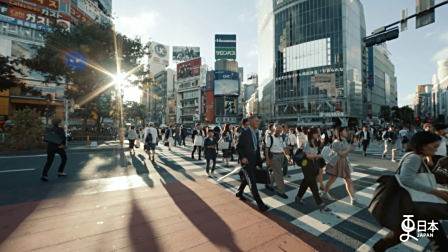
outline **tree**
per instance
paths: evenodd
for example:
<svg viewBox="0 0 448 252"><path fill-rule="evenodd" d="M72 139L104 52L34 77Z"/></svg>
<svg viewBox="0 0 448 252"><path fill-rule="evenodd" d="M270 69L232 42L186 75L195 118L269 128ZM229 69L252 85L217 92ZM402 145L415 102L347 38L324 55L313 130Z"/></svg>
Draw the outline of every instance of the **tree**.
<svg viewBox="0 0 448 252"><path fill-rule="evenodd" d="M27 109L19 110L15 111L12 119L14 123L13 127L10 129L9 134L8 142L10 146L16 149L21 150L32 149L37 147L41 147L43 143L43 124L39 112L26 108Z"/></svg>
<svg viewBox="0 0 448 252"><path fill-rule="evenodd" d="M146 110L145 105L137 103L138 102L127 102L124 106L124 115L127 120L132 122L135 124L143 124L145 120L146 114Z"/></svg>
<svg viewBox="0 0 448 252"><path fill-rule="evenodd" d="M390 122L390 120L391 110L389 106L388 106L385 105L380 107L380 118L384 119L384 121L389 122Z"/></svg>
<svg viewBox="0 0 448 252"><path fill-rule="evenodd" d="M22 72L19 66L20 66L20 60L18 59L12 59L9 57L5 57L0 55L0 92L12 88L12 87L23 86L24 84L17 76L21 74L22 74Z"/></svg>
<svg viewBox="0 0 448 252"><path fill-rule="evenodd" d="M97 108L102 106L100 95L113 85L109 85L113 80L113 74L116 74L118 63L121 67L121 72L126 72L139 66L141 58L145 55L146 46L145 48L139 39L132 39L120 34L116 34L111 26L95 24L80 24L68 30L58 27L45 35L45 45L39 49L33 58L26 61L27 66L34 70L45 73L46 81L55 83L59 85L64 84L70 84L67 93L68 97L74 99L76 104L83 108L78 114L84 119L84 128L86 129L87 119L92 118L92 112ZM139 74L147 74L143 71L136 71L137 79L144 78ZM116 61L115 38L117 47L119 62Z"/></svg>
<svg viewBox="0 0 448 252"><path fill-rule="evenodd" d="M414 115L414 110L408 106L405 106L400 108L400 118L403 123L407 125L413 125L415 124Z"/></svg>

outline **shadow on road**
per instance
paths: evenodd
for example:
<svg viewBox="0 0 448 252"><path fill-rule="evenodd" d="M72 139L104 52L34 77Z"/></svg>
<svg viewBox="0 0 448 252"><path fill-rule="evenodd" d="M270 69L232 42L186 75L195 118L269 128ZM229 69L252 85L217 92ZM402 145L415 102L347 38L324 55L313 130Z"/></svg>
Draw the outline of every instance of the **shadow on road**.
<svg viewBox="0 0 448 252"><path fill-rule="evenodd" d="M144 214L138 205L138 203L133 199L131 209L132 207L131 217L128 226L128 230L131 242L132 250L135 251L150 251L155 252L162 251L156 239L154 230L151 226L149 220L147 220ZM134 198L132 190L131 191L132 198Z"/></svg>
<svg viewBox="0 0 448 252"><path fill-rule="evenodd" d="M211 207L206 203L192 190L179 181L179 182L168 185L162 182L165 189L169 194L171 198L177 206L196 228L211 242L222 249L230 251L242 251L235 242L231 229Z"/></svg>

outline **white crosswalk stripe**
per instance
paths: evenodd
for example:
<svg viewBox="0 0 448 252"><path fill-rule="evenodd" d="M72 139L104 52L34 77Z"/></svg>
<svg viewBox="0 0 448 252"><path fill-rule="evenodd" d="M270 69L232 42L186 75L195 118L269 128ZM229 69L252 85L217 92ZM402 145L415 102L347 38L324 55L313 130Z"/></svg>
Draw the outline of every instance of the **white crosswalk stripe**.
<svg viewBox="0 0 448 252"><path fill-rule="evenodd" d="M372 216L368 213L367 208L376 187L376 179L383 174L392 173L386 169L378 167L366 167L354 164L354 171L351 176L354 183L359 204L355 206L349 205L349 198L345 191L345 184L340 178L334 183L333 188L330 192L337 200L329 203L328 207L333 211L329 213L320 212L316 205L309 190L305 193L303 205L296 205L294 199L303 176L300 167L290 166L289 170L290 178L285 178L286 190L289 199L284 199L265 189L263 185L258 186L260 195L265 203L271 207L270 212L278 215L298 228L314 235L325 241L333 244L343 251L370 251L372 245L387 233L387 230L378 226ZM191 150L187 147L179 147L170 152L164 148L160 149L159 155L181 166L187 173L197 176L206 176L205 169L205 161L190 160ZM408 242L395 247L388 251L424 251L428 245L428 241L425 237L416 242ZM223 185L228 191L235 193L239 184L239 175L235 174L219 182L214 178L209 178L211 182ZM218 162L216 169L216 177L221 177L233 170L237 163L231 161L231 167L227 168ZM250 192L247 187L245 193L246 198L252 199ZM325 182L328 178L324 176Z"/></svg>

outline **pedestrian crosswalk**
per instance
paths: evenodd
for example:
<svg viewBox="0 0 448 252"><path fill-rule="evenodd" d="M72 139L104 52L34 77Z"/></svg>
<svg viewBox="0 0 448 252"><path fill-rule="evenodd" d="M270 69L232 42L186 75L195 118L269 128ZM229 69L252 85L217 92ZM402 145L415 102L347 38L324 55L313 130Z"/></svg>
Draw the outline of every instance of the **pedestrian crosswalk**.
<svg viewBox="0 0 448 252"><path fill-rule="evenodd" d="M374 142L370 144L367 149L367 156L371 156L381 158L384 151L384 144L381 142ZM399 161L404 154L405 153L404 150L397 150L396 153L396 160ZM356 153L362 154L362 147L357 146L359 147L355 150L355 154ZM391 151L390 151L386 154L385 159L391 160Z"/></svg>
<svg viewBox="0 0 448 252"><path fill-rule="evenodd" d="M268 211L282 218L298 228L311 234L326 242L333 244L342 251L371 251L371 246L387 233L387 229L381 228L370 214L367 208L376 187L376 180L379 176L393 173L386 169L378 167L369 167L359 164L353 164L353 171L352 176L359 204L354 206L350 205L343 180L337 179L330 192L337 201L329 202L328 207L333 211L329 213L321 212L314 202L311 194L308 190L301 205L295 203L294 199L303 176L300 167L291 166L289 170L290 177L285 178L287 199L283 199L259 184L260 195L265 203L272 208ZM205 161L191 160L191 147L176 147L171 152L164 148L159 149L159 157L165 160L169 160L175 164L174 169L178 168L180 172L196 176L206 176L205 169ZM220 185L230 192L235 193L239 184L239 175L235 174L218 182L217 179L229 173L238 165L234 161L228 169L222 163L218 162L215 177L208 179L212 182ZM416 242L408 242L395 247L388 251L425 251L428 241L425 237ZM252 199L250 192L247 187L245 194L246 198ZM325 174L324 181L329 178Z"/></svg>

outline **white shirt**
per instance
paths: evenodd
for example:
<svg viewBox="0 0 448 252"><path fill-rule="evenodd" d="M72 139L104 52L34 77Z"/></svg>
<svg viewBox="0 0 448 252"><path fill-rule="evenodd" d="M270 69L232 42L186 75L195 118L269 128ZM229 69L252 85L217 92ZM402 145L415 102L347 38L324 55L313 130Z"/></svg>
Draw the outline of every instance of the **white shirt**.
<svg viewBox="0 0 448 252"><path fill-rule="evenodd" d="M305 144L306 143L308 142L307 137L303 132L299 132L297 135L297 144L298 148L303 148Z"/></svg>
<svg viewBox="0 0 448 252"><path fill-rule="evenodd" d="M151 134L152 138L152 143L156 143L157 141L158 134L157 130L153 127L148 127L150 128L145 128L144 140L145 140L149 132Z"/></svg>
<svg viewBox="0 0 448 252"><path fill-rule="evenodd" d="M442 137L442 139L440 143L440 145L435 154L435 155L446 156L447 156L447 141L446 137Z"/></svg>
<svg viewBox="0 0 448 252"><path fill-rule="evenodd" d="M268 150L270 146L270 151L273 153L283 153L284 149L286 148L286 144L281 135L277 137L276 138L273 134L272 136L271 134L273 142L271 145L271 139L270 135L266 135L265 140L266 144L266 148L268 148Z"/></svg>
<svg viewBox="0 0 448 252"><path fill-rule="evenodd" d="M368 131L363 131L361 132L363 139L364 140L368 140Z"/></svg>
<svg viewBox="0 0 448 252"><path fill-rule="evenodd" d="M288 145L294 145L294 147L297 143L296 137L295 134L289 133L288 136Z"/></svg>

